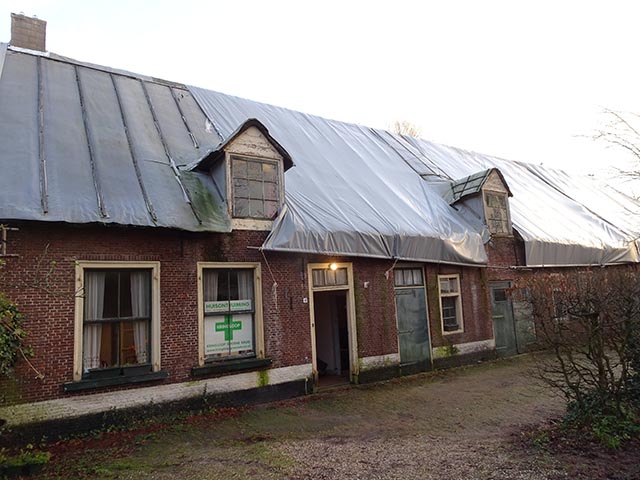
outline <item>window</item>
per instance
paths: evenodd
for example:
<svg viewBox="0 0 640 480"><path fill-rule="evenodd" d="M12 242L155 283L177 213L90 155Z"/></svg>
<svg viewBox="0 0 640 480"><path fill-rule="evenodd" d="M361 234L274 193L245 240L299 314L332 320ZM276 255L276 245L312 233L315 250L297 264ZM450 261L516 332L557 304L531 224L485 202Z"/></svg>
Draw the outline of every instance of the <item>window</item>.
<svg viewBox="0 0 640 480"><path fill-rule="evenodd" d="M344 286L348 286L348 275L346 267L340 267L335 270L327 269L312 269L312 277L313 287L323 287Z"/></svg>
<svg viewBox="0 0 640 480"><path fill-rule="evenodd" d="M207 267L206 264L200 264L201 273L202 303L201 307L202 319L202 346L201 357L206 361L210 361L262 356L261 300L255 287L259 284L258 266L248 265Z"/></svg>
<svg viewBox="0 0 640 480"><path fill-rule="evenodd" d="M484 192L486 219L487 224L491 234L506 235L510 235L511 233L508 208L508 199L506 193L488 192Z"/></svg>
<svg viewBox="0 0 640 480"><path fill-rule="evenodd" d="M396 287L423 286L423 277L421 268L398 268L394 270L394 282Z"/></svg>
<svg viewBox="0 0 640 480"><path fill-rule="evenodd" d="M232 186L233 196L232 200L233 218L244 218L270 220L276 216L280 203L280 182L279 165L277 161L261 160L243 157L231 156Z"/></svg>
<svg viewBox="0 0 640 480"><path fill-rule="evenodd" d="M462 307L460 289L459 275L438 275L439 288L440 306L442 322L442 328L444 333L451 333L463 331L462 314Z"/></svg>
<svg viewBox="0 0 640 480"><path fill-rule="evenodd" d="M145 373L159 370L159 266L158 262L127 263L99 262L78 262L76 282L79 294L76 299L76 352L74 362L74 380L111 377Z"/></svg>

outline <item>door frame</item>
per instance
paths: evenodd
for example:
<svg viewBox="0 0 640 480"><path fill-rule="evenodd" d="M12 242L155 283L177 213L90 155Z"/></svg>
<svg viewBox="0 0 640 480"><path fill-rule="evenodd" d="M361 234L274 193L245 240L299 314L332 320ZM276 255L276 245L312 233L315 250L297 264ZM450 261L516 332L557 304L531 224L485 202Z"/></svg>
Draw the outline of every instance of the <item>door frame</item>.
<svg viewBox="0 0 640 480"><path fill-rule="evenodd" d="M396 318L396 325L398 348L398 354L401 366L403 365L400 341L400 332L399 317L398 313L395 293L396 289L413 289L420 288L420 286L395 286L395 269L414 268L421 268L423 280L421 288L424 290L425 298L426 328L428 340L429 354L429 366L433 368L433 353L431 327L428 298L426 270L422 264L409 264L397 265L392 271L394 280L393 284L394 294L394 310Z"/></svg>
<svg viewBox="0 0 640 480"><path fill-rule="evenodd" d="M307 273L309 293L310 325L312 352L312 371L314 382L317 386L318 380L316 342L314 296L314 292L339 291L345 291L347 304L347 318L349 353L349 374L351 383L357 383L359 368L357 344L357 333L354 289L353 278L353 269L351 263L342 263L333 262L329 263L309 263L307 266ZM338 268L347 268L347 285L319 287L313 287L313 270L328 270L331 263L335 263Z"/></svg>

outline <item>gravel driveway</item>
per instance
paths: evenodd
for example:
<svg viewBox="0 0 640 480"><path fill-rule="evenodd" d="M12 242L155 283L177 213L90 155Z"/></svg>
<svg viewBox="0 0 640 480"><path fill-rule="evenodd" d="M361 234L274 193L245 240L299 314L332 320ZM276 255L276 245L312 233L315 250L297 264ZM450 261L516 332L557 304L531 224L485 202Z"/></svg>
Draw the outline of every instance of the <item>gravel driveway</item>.
<svg viewBox="0 0 640 480"><path fill-rule="evenodd" d="M82 446L83 452L59 458L49 471L48 476L104 478L157 479L182 478L205 479L260 478L301 480L310 479L544 479L567 478L561 465L544 453L529 455L513 444L522 427L561 414L564 403L536 384L529 374L533 362L529 356L440 372L435 372L369 385L337 389L279 404L250 409L229 417L171 424L156 433L137 436L131 446L109 452L108 448Z"/></svg>

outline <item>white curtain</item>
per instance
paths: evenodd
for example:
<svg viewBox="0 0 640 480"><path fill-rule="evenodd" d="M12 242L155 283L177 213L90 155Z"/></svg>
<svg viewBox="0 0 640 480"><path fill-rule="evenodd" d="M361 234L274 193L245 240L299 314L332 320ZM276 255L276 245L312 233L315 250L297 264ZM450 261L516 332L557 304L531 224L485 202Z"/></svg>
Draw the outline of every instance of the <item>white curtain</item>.
<svg viewBox="0 0 640 480"><path fill-rule="evenodd" d="M105 272L99 272L87 271L85 277L84 293L85 315L85 321L94 320L101 320L103 317L105 282ZM100 357L102 330L102 324L85 324L83 336L83 363L85 371L91 369L100 367Z"/></svg>
<svg viewBox="0 0 640 480"><path fill-rule="evenodd" d="M218 297L218 272L214 270L206 270L204 273L204 301L217 301Z"/></svg>
<svg viewBox="0 0 640 480"><path fill-rule="evenodd" d="M253 299L253 285L252 287L253 271L237 271L238 285L238 292L239 300Z"/></svg>
<svg viewBox="0 0 640 480"><path fill-rule="evenodd" d="M149 317L150 296L149 279L149 272L132 272L130 277L131 285L131 295L132 317ZM137 363L148 363L148 353L147 349L148 343L148 332L149 321L145 320L143 321L137 321L133 323L134 343L135 344L136 358Z"/></svg>

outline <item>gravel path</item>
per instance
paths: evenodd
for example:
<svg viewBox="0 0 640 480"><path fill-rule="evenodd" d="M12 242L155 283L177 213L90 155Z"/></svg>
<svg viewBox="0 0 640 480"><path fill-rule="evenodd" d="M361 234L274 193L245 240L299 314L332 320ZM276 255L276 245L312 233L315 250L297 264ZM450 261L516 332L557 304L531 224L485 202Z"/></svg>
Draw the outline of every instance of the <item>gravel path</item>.
<svg viewBox="0 0 640 480"><path fill-rule="evenodd" d="M526 454L517 440L521 428L561 414L564 402L534 383L529 373L533 363L529 356L517 358L441 372L435 372L369 385L337 389L282 403L247 410L235 416L174 425L135 442L130 448L120 448L114 458L109 458L109 451L97 445L79 447L83 451L58 460L60 466L74 464L76 469L48 473L52 478L187 479L286 479L290 480L379 479L554 479L568 478L558 461L543 453ZM79 468L88 475L73 477Z"/></svg>

